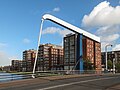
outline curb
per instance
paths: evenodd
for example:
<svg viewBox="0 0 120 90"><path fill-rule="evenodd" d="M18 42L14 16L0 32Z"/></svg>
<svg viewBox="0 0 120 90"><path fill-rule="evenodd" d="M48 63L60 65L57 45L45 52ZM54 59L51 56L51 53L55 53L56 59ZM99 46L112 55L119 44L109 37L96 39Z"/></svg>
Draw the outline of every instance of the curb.
<svg viewBox="0 0 120 90"><path fill-rule="evenodd" d="M65 75L61 76L63 75L59 76L52 76L48 77L50 76L46 77L39 77L39 78L52 81L59 80L67 79L74 78L84 77L95 76L100 76L102 75L93 74L95 75L90 75L86 74L88 75Z"/></svg>

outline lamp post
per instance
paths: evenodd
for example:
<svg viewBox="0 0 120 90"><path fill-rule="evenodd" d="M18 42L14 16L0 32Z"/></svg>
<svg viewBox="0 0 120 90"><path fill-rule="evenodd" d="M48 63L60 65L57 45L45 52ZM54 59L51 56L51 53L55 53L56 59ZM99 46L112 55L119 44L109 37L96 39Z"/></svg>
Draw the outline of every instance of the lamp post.
<svg viewBox="0 0 120 90"><path fill-rule="evenodd" d="M113 60L113 74L115 74L115 57Z"/></svg>
<svg viewBox="0 0 120 90"><path fill-rule="evenodd" d="M107 63L107 47L109 46L113 47L112 46L111 44L107 44L105 47L106 57L106 66L105 70L107 71L108 68Z"/></svg>
<svg viewBox="0 0 120 90"><path fill-rule="evenodd" d="M115 60L116 62L115 56L115 52L112 52L113 58L113 74L115 74Z"/></svg>

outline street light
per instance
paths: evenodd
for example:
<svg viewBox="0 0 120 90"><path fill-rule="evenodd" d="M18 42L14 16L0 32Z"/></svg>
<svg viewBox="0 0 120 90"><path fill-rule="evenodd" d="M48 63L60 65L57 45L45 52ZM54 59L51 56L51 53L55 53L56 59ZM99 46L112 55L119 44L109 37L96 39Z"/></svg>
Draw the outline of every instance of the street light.
<svg viewBox="0 0 120 90"><path fill-rule="evenodd" d="M115 52L112 52L113 58L113 74L115 74Z"/></svg>
<svg viewBox="0 0 120 90"><path fill-rule="evenodd" d="M107 47L110 46L112 47L114 45L108 44L105 46L106 58L106 72L108 68L107 65Z"/></svg>
<svg viewBox="0 0 120 90"><path fill-rule="evenodd" d="M115 74L115 57L113 60L113 74Z"/></svg>

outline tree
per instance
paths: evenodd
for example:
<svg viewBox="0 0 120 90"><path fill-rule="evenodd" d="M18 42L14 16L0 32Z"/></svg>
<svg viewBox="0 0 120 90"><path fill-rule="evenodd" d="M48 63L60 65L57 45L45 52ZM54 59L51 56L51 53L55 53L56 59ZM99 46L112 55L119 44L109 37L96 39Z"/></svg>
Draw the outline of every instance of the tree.
<svg viewBox="0 0 120 90"><path fill-rule="evenodd" d="M111 60L109 60L107 61L108 69L112 69L113 68L113 64Z"/></svg>
<svg viewBox="0 0 120 90"><path fill-rule="evenodd" d="M120 72L120 62L118 62L115 64L116 70L118 72Z"/></svg>
<svg viewBox="0 0 120 90"><path fill-rule="evenodd" d="M0 71L2 71L2 67L0 67Z"/></svg>
<svg viewBox="0 0 120 90"><path fill-rule="evenodd" d="M93 70L94 68L93 62L92 64L90 60L84 60L84 66L83 64L84 70Z"/></svg>

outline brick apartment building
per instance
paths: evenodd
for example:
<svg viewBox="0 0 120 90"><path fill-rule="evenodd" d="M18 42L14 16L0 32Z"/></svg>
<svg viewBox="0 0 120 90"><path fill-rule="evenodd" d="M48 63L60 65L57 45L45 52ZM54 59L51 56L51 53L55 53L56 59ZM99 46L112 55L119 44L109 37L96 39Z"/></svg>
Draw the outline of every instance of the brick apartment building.
<svg viewBox="0 0 120 90"><path fill-rule="evenodd" d="M30 49L31 50L27 50L23 51L23 60L12 60L12 71L32 71L33 69L34 62L35 60L36 50Z"/></svg>
<svg viewBox="0 0 120 90"><path fill-rule="evenodd" d="M41 45L40 44L38 53L37 68L38 71L55 70L63 70L63 50L62 46L55 45L51 44L43 44L45 45Z"/></svg>
<svg viewBox="0 0 120 90"><path fill-rule="evenodd" d="M35 60L36 52L36 50L32 49L28 50L23 51L23 60L28 61L30 60L33 61Z"/></svg>
<svg viewBox="0 0 120 90"><path fill-rule="evenodd" d="M36 50L32 49L28 50L23 51L23 65L24 71L26 68L26 71L32 71L33 69L35 58L36 54Z"/></svg>
<svg viewBox="0 0 120 90"><path fill-rule="evenodd" d="M84 68L83 69L84 60L90 60L93 65L94 65L94 69L99 70L101 70L101 45L100 43L93 40L82 35L76 34L68 34L68 36L67 34L65 38L64 36L64 69L67 70L75 69L79 70L83 70ZM80 56L82 57L80 61L76 67L75 66L80 58Z"/></svg>
<svg viewBox="0 0 120 90"><path fill-rule="evenodd" d="M51 70L63 70L64 66L63 65L64 60L63 62L63 50L62 46L50 44L46 44L44 45L40 45L39 48L37 63L36 70L40 71ZM23 51L23 60L12 60L12 71L19 71L17 72L26 71L32 71L33 69L35 58L36 54L36 50L30 49L31 50L27 50Z"/></svg>
<svg viewBox="0 0 120 90"><path fill-rule="evenodd" d="M19 61L22 61L20 60L13 60L11 61L12 71L19 71Z"/></svg>

